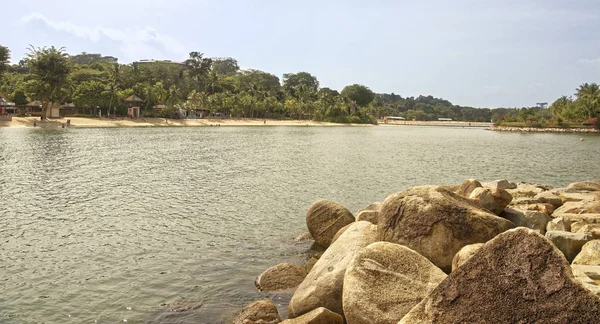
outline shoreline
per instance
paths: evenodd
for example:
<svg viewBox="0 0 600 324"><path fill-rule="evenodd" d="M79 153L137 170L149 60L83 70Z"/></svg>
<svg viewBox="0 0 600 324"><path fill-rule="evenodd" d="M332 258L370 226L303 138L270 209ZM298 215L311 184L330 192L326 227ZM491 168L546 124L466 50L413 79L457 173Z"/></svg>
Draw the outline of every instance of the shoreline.
<svg viewBox="0 0 600 324"><path fill-rule="evenodd" d="M362 127L371 126L439 126L446 127L479 128L490 127L491 123L482 123L455 121L388 121L388 123L379 122L379 125L365 124L349 124L326 122L321 122L309 120L282 120L266 119L266 124L264 119L177 119L155 118L141 118L137 119L121 118L114 119L106 118L66 117L55 119L49 119L43 122L39 120L39 117L13 117L11 121L0 121L0 127L34 127L34 122L37 123L35 127L44 128L62 128L66 123L68 119L71 120L71 127L76 128L121 128L144 127L200 127L223 126L329 126L327 127L336 126L340 127L358 126Z"/></svg>
<svg viewBox="0 0 600 324"><path fill-rule="evenodd" d="M487 129L487 130L503 132L512 132L543 133L556 133L579 134L600 134L600 130L591 128L553 128L520 127L498 126L493 126Z"/></svg>

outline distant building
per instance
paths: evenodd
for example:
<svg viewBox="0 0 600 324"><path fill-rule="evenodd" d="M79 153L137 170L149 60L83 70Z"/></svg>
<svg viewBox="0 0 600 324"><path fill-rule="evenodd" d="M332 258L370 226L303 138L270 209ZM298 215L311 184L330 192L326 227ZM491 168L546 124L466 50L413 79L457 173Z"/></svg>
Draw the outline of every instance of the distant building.
<svg viewBox="0 0 600 324"><path fill-rule="evenodd" d="M138 61L132 62L135 64L146 64L159 63L168 64L183 65L183 63L169 60L159 60L147 59L143 59Z"/></svg>
<svg viewBox="0 0 600 324"><path fill-rule="evenodd" d="M438 118L438 121L452 121L452 118Z"/></svg>
<svg viewBox="0 0 600 324"><path fill-rule="evenodd" d="M387 119L390 120L405 120L405 118L404 117L394 116L388 116Z"/></svg>

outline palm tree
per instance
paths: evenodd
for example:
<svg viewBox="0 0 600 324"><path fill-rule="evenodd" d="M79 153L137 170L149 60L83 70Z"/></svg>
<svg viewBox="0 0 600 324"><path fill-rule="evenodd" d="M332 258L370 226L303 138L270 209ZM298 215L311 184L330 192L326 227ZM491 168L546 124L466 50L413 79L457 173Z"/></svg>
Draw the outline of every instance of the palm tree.
<svg viewBox="0 0 600 324"><path fill-rule="evenodd" d="M600 86L595 83L587 84L589 83L585 83L581 85L576 89L576 95L581 101L582 99L583 107L588 115L588 118L591 118L596 111L599 105L600 101Z"/></svg>
<svg viewBox="0 0 600 324"><path fill-rule="evenodd" d="M112 103L115 92L118 91L118 85L120 81L120 65L116 62L113 66L113 68L109 71L111 84L110 85L110 96L111 94L108 111L110 115L112 104ZM113 116L115 115L116 105L113 109Z"/></svg>

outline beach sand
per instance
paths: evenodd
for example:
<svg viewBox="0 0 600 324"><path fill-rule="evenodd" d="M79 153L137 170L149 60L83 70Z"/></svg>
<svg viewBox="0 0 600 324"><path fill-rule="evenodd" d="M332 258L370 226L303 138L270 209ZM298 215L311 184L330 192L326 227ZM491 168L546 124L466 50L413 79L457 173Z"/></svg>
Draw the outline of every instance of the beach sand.
<svg viewBox="0 0 600 324"><path fill-rule="evenodd" d="M176 119L154 118L140 118L136 119L122 118L113 119L107 118L96 118L68 117L56 119L50 119L42 122L38 117L13 117L11 121L0 121L0 127L33 127L34 121L40 128L60 128L64 125L66 125L67 119L71 119L71 127L82 128L106 128L129 127L185 127L218 126L364 126L362 127L374 126L369 124L342 124L326 122L318 122L310 120L273 120L267 119L265 124L265 119ZM478 127L490 127L491 123L473 123L454 121L390 121L386 124L380 121L379 126L431 126Z"/></svg>

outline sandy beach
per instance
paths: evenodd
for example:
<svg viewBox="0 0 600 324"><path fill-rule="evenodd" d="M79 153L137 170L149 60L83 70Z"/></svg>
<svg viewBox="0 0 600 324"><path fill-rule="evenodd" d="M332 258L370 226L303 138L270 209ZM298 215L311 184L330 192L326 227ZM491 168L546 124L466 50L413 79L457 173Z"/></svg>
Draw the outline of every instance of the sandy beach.
<svg viewBox="0 0 600 324"><path fill-rule="evenodd" d="M374 126L369 124L342 124L326 122L318 122L310 120L272 120L254 119L176 119L154 118L141 118L137 119L121 118L116 119L102 118L94 118L72 117L55 119L51 119L41 122L38 117L13 117L11 121L0 121L0 127L33 127L35 121L37 127L46 128L60 128L67 123L67 119L71 119L71 127L82 128L107 128L130 127L191 127L214 126L363 126L363 127ZM378 126L436 126L459 127L490 127L491 123L474 123L455 121L388 121L388 123L384 123L380 121Z"/></svg>

